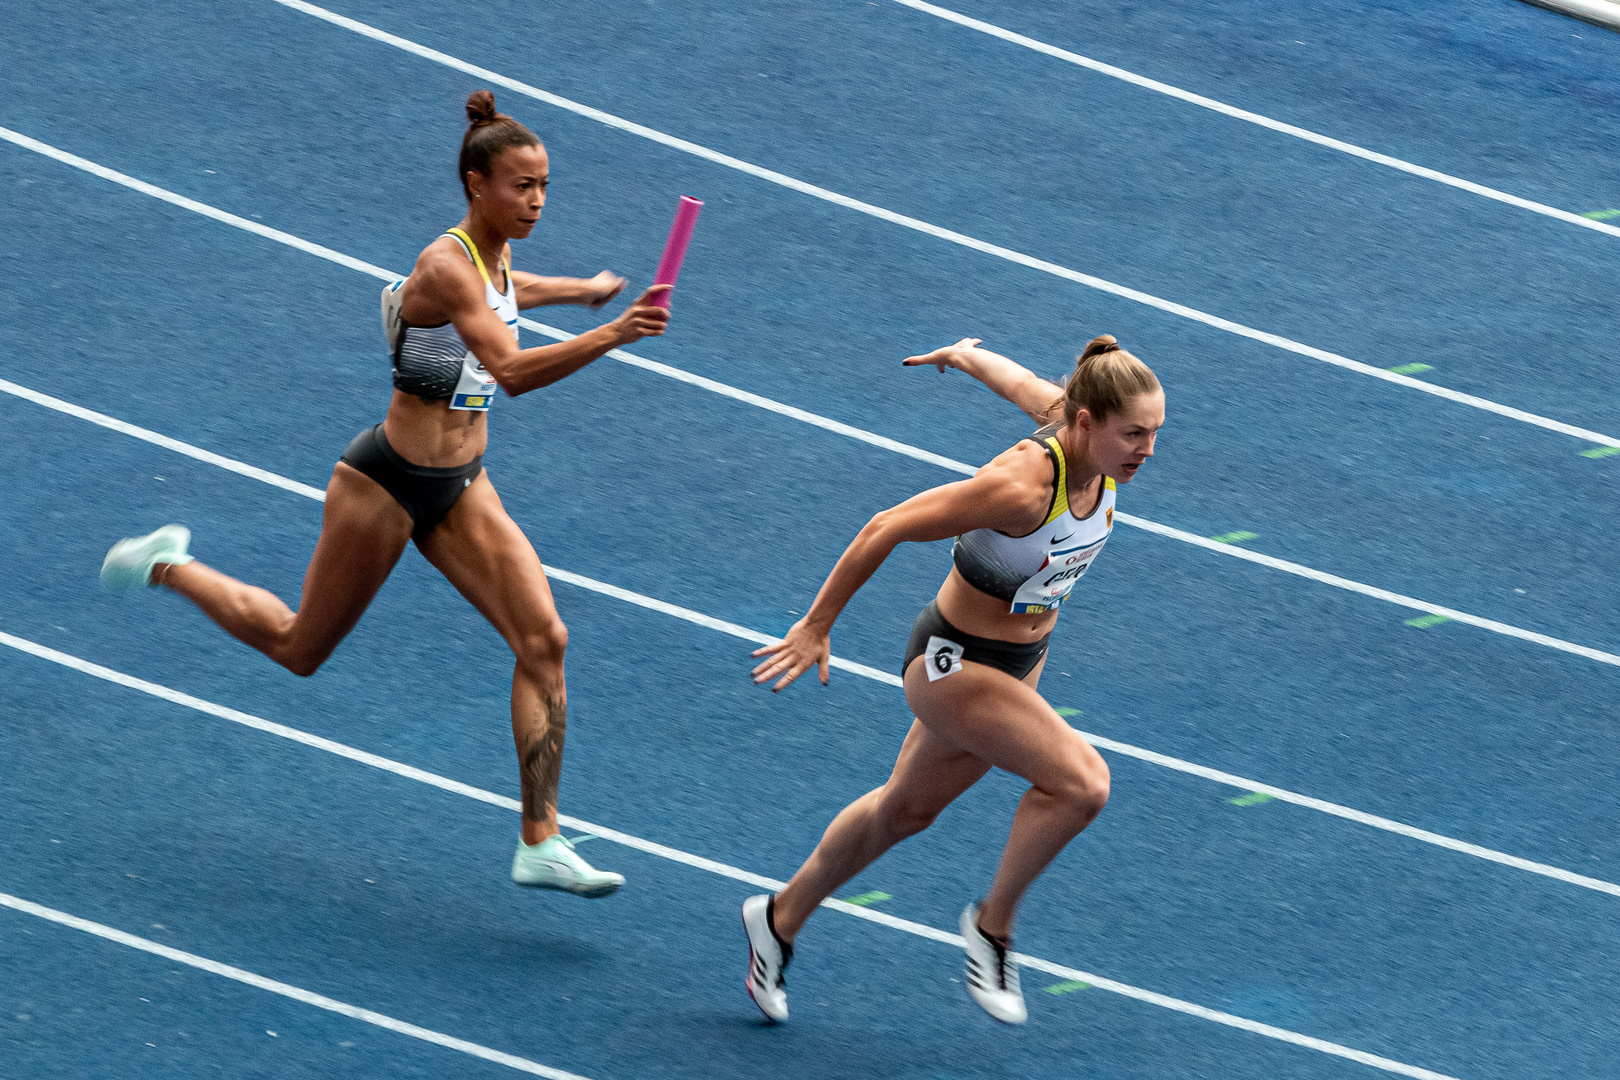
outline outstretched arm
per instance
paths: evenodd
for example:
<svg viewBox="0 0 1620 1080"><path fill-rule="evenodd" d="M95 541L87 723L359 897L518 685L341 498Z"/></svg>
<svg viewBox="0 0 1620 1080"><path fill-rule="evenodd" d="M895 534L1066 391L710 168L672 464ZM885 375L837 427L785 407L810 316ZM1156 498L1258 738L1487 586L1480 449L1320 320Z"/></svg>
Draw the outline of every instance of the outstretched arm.
<svg viewBox="0 0 1620 1080"><path fill-rule="evenodd" d="M517 305L521 310L540 306L564 304L577 304L594 308L599 308L616 297L625 285L625 279L608 271L603 271L592 278L545 277L524 272L513 272L512 276L516 286Z"/></svg>
<svg viewBox="0 0 1620 1080"><path fill-rule="evenodd" d="M906 366L934 365L942 373L948 368L956 368L976 378L1000 396L1017 406L1040 426L1061 418L1062 387L1035 375L1026 368L1007 357L979 347L981 339L965 338L953 345L940 348L926 354L906 358L903 362Z"/></svg>
<svg viewBox="0 0 1620 1080"><path fill-rule="evenodd" d="M793 625L781 642L758 649L751 655L764 658L752 672L756 684L779 679L771 689L779 692L815 665L824 686L829 678L830 628L849 601L900 542L941 540L975 528L992 527L1020 534L1038 526L1050 496L1050 471L1045 452L1023 442L986 465L973 478L932 488L874 516L860 531L836 564L806 615Z"/></svg>

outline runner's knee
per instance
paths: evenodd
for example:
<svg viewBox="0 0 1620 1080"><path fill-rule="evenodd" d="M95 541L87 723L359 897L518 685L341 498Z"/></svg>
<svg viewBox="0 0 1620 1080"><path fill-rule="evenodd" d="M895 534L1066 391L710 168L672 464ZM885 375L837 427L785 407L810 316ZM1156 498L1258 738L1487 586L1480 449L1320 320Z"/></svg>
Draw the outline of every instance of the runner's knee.
<svg viewBox="0 0 1620 1080"><path fill-rule="evenodd" d="M553 617L520 634L512 645L518 664L527 670L541 672L561 667L567 647L568 630L560 618Z"/></svg>
<svg viewBox="0 0 1620 1080"><path fill-rule="evenodd" d="M1100 814L1110 795L1110 776L1106 763L1094 753L1082 756L1078 755L1069 762L1062 775L1048 792L1055 797L1076 817L1088 822Z"/></svg>
<svg viewBox="0 0 1620 1080"><path fill-rule="evenodd" d="M924 807L902 796L892 795L886 791L878 798L875 810L876 823L885 835L895 841L907 838L928 828L938 816L938 811L929 807Z"/></svg>
<svg viewBox="0 0 1620 1080"><path fill-rule="evenodd" d="M335 646L329 645L312 646L306 645L297 645L279 650L272 656L275 660L295 675L302 677L309 677L317 671L331 655Z"/></svg>
<svg viewBox="0 0 1620 1080"><path fill-rule="evenodd" d="M271 658L294 674L303 677L311 676L329 659L341 639L330 641L312 641L298 634L295 616L289 615L284 625L278 631L276 642L268 652Z"/></svg>

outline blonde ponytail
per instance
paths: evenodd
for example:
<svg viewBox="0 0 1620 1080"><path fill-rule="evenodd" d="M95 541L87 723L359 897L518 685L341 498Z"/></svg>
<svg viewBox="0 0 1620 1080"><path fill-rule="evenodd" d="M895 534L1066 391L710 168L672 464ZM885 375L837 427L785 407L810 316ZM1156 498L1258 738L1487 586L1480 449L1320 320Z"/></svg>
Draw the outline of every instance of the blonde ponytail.
<svg viewBox="0 0 1620 1080"><path fill-rule="evenodd" d="M1115 337L1105 334L1091 340L1077 358L1076 367L1065 384L1064 395L1052 406L1063 405L1065 425L1072 425L1079 411L1085 409L1094 421L1101 422L1122 409L1132 398L1161 389L1154 373L1138 358L1120 347Z"/></svg>

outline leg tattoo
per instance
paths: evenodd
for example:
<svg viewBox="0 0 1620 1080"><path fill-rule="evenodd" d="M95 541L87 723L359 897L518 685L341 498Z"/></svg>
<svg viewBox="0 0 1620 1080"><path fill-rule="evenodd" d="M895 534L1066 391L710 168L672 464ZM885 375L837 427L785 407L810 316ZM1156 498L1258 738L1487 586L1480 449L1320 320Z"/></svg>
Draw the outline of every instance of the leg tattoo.
<svg viewBox="0 0 1620 1080"><path fill-rule="evenodd" d="M545 727L535 737L524 754L521 769L523 816L532 821L546 821L556 810L566 723L566 700L559 697L550 697L545 702Z"/></svg>

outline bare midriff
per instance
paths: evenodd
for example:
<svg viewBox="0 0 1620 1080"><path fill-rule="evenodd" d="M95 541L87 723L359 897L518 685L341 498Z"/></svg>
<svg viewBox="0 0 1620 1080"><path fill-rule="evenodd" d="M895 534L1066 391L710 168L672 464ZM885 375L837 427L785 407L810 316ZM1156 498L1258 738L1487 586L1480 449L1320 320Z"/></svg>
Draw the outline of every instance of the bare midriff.
<svg viewBox="0 0 1620 1080"><path fill-rule="evenodd" d="M946 621L968 635L1023 644L1036 641L1051 632L1059 614L1055 611L1036 615L1010 613L1010 601L994 597L970 585L953 566L935 598L939 611Z"/></svg>
<svg viewBox="0 0 1620 1080"><path fill-rule="evenodd" d="M451 411L448 400L427 401L394 389L383 427L388 444L401 457L411 464L427 468L448 468L467 464L484 452L487 444L487 415L480 411Z"/></svg>

